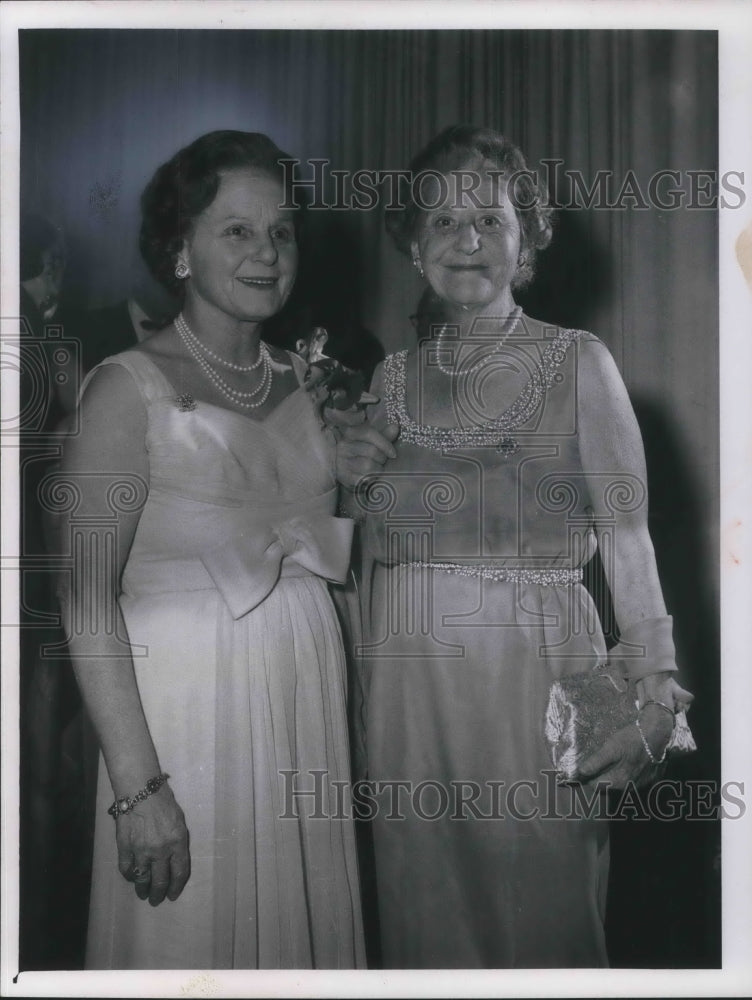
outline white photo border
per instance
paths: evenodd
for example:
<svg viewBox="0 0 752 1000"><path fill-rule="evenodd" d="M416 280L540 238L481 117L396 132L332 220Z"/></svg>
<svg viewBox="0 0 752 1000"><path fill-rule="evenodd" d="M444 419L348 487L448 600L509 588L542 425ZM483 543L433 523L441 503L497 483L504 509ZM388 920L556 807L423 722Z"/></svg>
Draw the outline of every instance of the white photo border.
<svg viewBox="0 0 752 1000"><path fill-rule="evenodd" d="M743 0L662 0L654 3L636 2L461 2L413 0L350 3L345 0L284 0L238 3L173 0L169 2L9 2L0 5L1 108L0 226L2 273L0 318L18 316L18 155L20 128L18 100L18 28L285 28L292 29L447 28L610 28L705 29L719 32L720 171L742 171L752 179L752 7ZM752 991L752 850L752 809L739 819L723 822L723 967L719 970L332 972L28 972L14 981L17 971L18 842L17 735L17 637L6 627L2 631L2 829L1 992L3 996L301 996L656 996L749 995ZM746 225L752 234L752 203L740 209L719 209L721 464L722 781L743 782L752 793L752 677L744 627L752 609L752 548L749 525L752 512L752 293L737 259L737 240ZM15 449L2 450L2 551L19 531ZM17 389L12 378L3 378L2 416L17 412ZM3 612L16 606L18 595L13 573L3 573ZM681 871L676 879L692 878L692 871Z"/></svg>

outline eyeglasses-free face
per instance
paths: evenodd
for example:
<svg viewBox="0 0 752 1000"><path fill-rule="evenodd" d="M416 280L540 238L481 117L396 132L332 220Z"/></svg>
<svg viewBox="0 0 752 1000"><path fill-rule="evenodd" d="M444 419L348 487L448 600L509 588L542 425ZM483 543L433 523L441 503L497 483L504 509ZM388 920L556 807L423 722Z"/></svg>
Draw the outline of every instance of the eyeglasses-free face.
<svg viewBox="0 0 752 1000"><path fill-rule="evenodd" d="M289 297L297 274L298 254L292 211L279 209L284 200L282 184L273 177L248 169L236 169L223 173L215 200L197 217L180 255L189 268L190 275L186 283L186 293L189 298L194 296L238 320L245 322L261 322L278 312Z"/></svg>
<svg viewBox="0 0 752 1000"><path fill-rule="evenodd" d="M458 189L456 175L447 176L447 186L436 184L446 195L440 204L422 213L413 248L419 254L425 277L439 297L453 305L469 308L485 307L492 314L496 303L500 308L500 314L507 312L511 281L518 268L521 235L519 222L508 193L505 178L488 174L494 167L489 163L480 168L478 185L471 191Z"/></svg>

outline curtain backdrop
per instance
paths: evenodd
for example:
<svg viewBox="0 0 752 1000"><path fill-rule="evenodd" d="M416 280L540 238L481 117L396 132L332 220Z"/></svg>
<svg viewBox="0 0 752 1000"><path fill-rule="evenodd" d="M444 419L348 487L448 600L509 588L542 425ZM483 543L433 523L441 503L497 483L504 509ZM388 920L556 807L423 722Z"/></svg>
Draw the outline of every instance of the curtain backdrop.
<svg viewBox="0 0 752 1000"><path fill-rule="evenodd" d="M717 39L714 32L602 31L59 31L21 32L22 203L43 210L63 225L69 249L68 296L89 308L118 302L141 277L137 250L138 196L156 166L198 135L218 127L262 131L299 159L324 158L342 170L405 168L415 152L442 127L459 121L488 125L507 133L525 152L532 168L545 158L562 160L560 171L579 172L589 188L600 171L611 171L616 192L632 170L645 198L650 177L662 169L681 171L681 187L687 195L691 171L717 168ZM682 774L694 777L718 777L718 362L716 213L708 209L637 207L638 197L617 207L567 208L559 213L554 244L540 259L539 276L523 303L538 318L591 329L611 347L631 393L645 437L651 496L651 527L685 678L699 698L692 720L701 751ZM646 834L637 823L616 824L610 932L614 958L623 964L707 965L719 961L716 824L667 824ZM408 319L422 290L417 275L386 237L380 210L320 213L312 222L318 291L372 330L388 352L408 345L413 335ZM651 858L672 856L676 878L664 883ZM554 200L567 204L567 184L557 180Z"/></svg>

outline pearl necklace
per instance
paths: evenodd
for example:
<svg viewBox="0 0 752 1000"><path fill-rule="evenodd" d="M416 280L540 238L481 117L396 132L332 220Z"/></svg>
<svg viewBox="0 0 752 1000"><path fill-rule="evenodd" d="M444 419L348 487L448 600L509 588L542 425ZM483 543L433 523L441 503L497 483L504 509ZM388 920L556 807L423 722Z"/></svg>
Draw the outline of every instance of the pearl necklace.
<svg viewBox="0 0 752 1000"><path fill-rule="evenodd" d="M499 416L481 424L470 427L444 427L421 424L412 418L407 408L407 350L386 357L384 364L384 401L388 423L400 424L400 441L442 453L452 450L493 447L505 458L514 455L521 447L520 442L511 436L528 422L544 403L546 392L563 379L560 370L571 344L577 343L584 334L577 330L565 329L559 331L554 339L549 342L526 384L515 401Z"/></svg>
<svg viewBox="0 0 752 1000"><path fill-rule="evenodd" d="M268 347L262 342L259 343L259 360L252 368L257 368L259 363L263 365L263 369L260 382L254 390L247 392L237 390L230 386L212 366L193 342L194 340L200 342L190 329L181 314L175 321L176 328L188 351L211 382L230 402L245 409L253 409L262 406L268 398L272 387L273 373ZM253 402L246 402L259 394L262 393L260 398ZM248 371L241 366L235 366L241 371Z"/></svg>
<svg viewBox="0 0 752 1000"><path fill-rule="evenodd" d="M522 315L522 309L518 306L505 321L498 341L491 352L482 357L479 362L467 369L448 368L441 363L442 339L447 330L447 326L442 327L437 337L436 344L436 350L437 366L442 373L451 377L466 377L476 372L489 363L500 350L508 338L516 329L520 322Z"/></svg>
<svg viewBox="0 0 752 1000"><path fill-rule="evenodd" d="M222 358L208 348L193 332L188 325L181 313L175 319L175 325L184 341L190 340L202 353L213 360L230 369L243 373L248 373L257 369L263 363L263 352L259 350L259 356L255 362L250 365L245 366L239 365Z"/></svg>

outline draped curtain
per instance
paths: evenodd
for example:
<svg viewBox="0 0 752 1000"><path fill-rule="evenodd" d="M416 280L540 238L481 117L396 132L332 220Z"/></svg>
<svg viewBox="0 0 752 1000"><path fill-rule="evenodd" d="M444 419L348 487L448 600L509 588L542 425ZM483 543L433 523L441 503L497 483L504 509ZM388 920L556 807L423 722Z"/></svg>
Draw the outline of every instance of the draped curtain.
<svg viewBox="0 0 752 1000"><path fill-rule="evenodd" d="M36 205L63 224L69 245L68 295L92 307L123 299L141 268L137 250L138 196L156 166L186 142L215 127L265 131L301 161L300 175L311 176L308 158L327 158L334 169L404 169L414 153L441 127L464 120L489 125L506 133L523 148L532 168L545 159L563 160L560 171L578 172L589 188L599 171L611 171L616 190L631 169L644 192L658 170L714 170L717 165L717 66L715 33L646 31L183 31L70 30L21 32L22 194L24 205ZM609 343L632 391L665 401L683 445L694 452L715 417L717 325L716 220L714 211L629 208L594 208L560 212L557 237L531 296L541 318L588 327ZM336 243L314 249L337 263L329 294L348 298L388 351L401 347L413 336L407 319L420 293L420 281L384 233L380 210L339 212L333 234L347 244L348 254L338 254ZM713 456L706 453L702 503L712 503Z"/></svg>
<svg viewBox="0 0 752 1000"><path fill-rule="evenodd" d="M122 300L138 277L138 196L156 166L203 132L222 127L264 132L302 161L300 175L311 176L308 158L324 158L341 171L403 169L418 149L443 126L472 121L502 130L521 146L532 168L545 159L562 160L553 200L568 205L566 174L579 173L589 189L600 171L609 171L617 192L632 170L646 199L649 180L659 169L679 171L685 196L693 183L687 171L717 168L717 37L713 31L222 31L65 30L21 32L22 202L57 219L65 229L69 252L68 295L90 307ZM626 198L620 207L567 207L558 212L554 244L540 259L539 277L523 299L528 312L545 320L591 329L609 345L628 385L645 438L651 497L651 528L685 677L702 702L695 724L703 750L694 773L717 774L718 624L718 360L716 212L711 209L640 207ZM409 345L414 334L408 319L421 292L419 277L391 245L379 210L320 213L311 223L318 278L328 296L341 299L390 351ZM697 916L688 932L685 912L674 954L702 963L717 945L717 931ZM695 884L676 903L684 912L708 905L710 833L691 842L705 852ZM638 914L644 925L666 916L665 904L653 914ZM654 927L665 946L666 926Z"/></svg>

